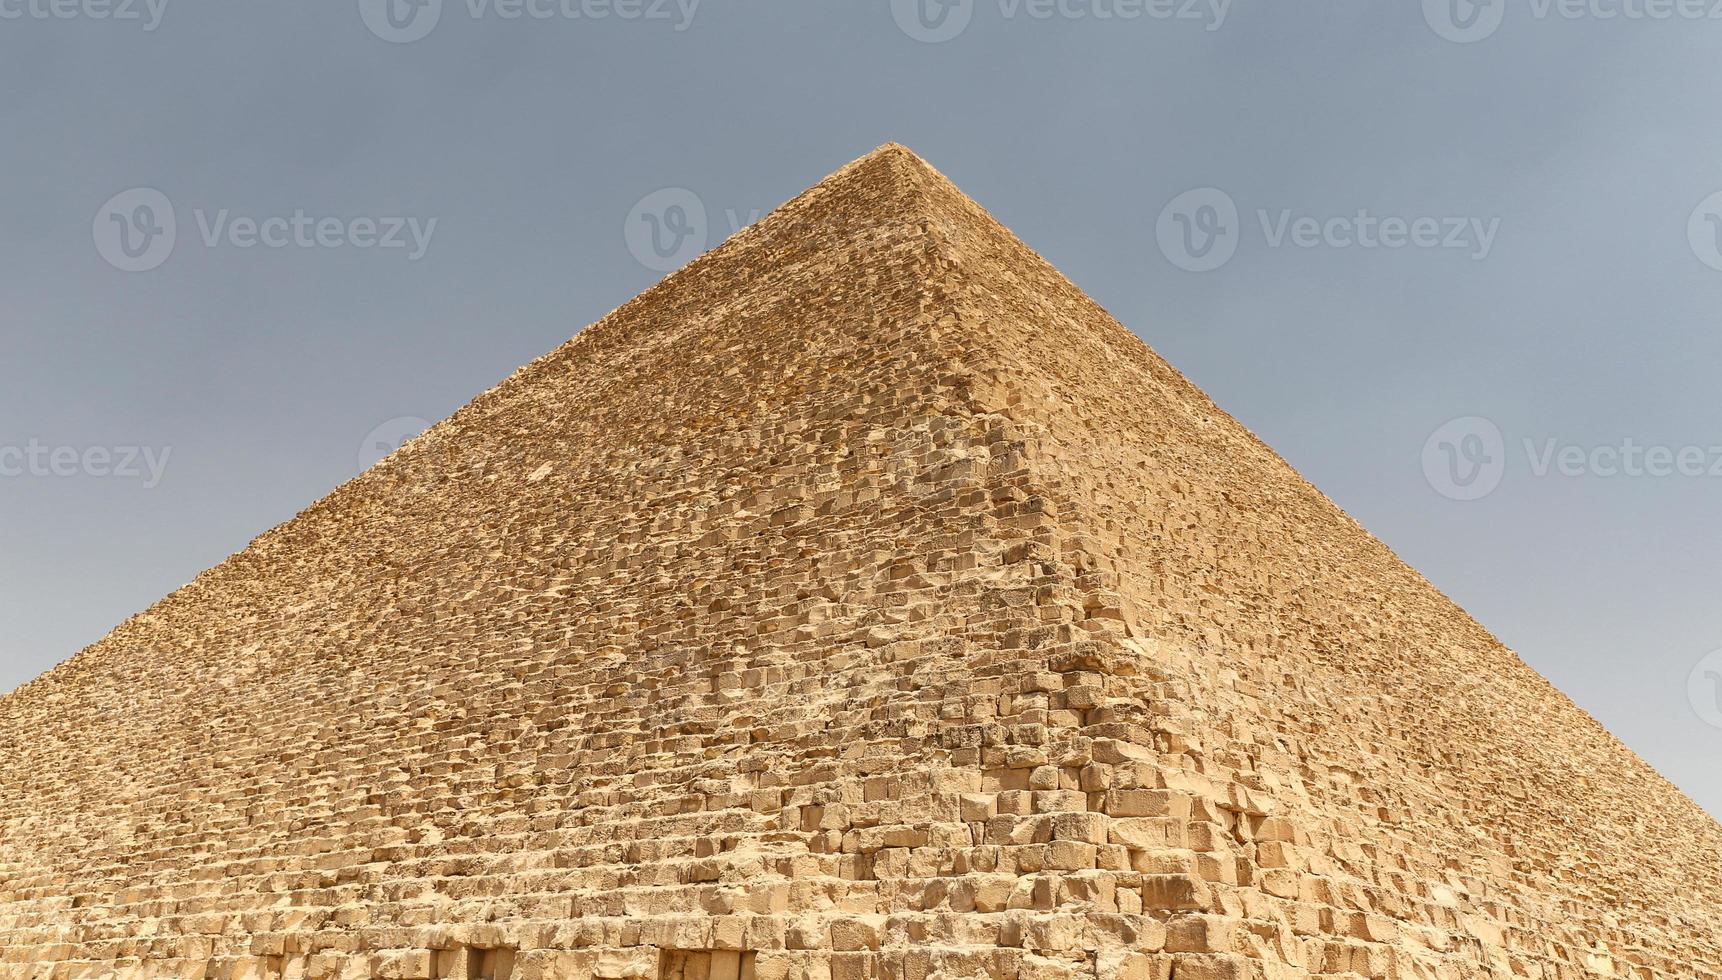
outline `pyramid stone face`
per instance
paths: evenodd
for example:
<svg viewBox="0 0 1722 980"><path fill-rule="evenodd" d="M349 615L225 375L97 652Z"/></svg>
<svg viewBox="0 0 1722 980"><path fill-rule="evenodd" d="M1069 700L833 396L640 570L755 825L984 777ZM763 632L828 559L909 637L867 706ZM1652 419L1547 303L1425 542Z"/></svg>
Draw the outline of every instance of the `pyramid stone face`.
<svg viewBox="0 0 1722 980"><path fill-rule="evenodd" d="M951 185L906 150L888 146L846 168L486 394L368 473L0 704L0 977L455 978L1242 980L1246 978L1722 978L1722 830Z"/></svg>

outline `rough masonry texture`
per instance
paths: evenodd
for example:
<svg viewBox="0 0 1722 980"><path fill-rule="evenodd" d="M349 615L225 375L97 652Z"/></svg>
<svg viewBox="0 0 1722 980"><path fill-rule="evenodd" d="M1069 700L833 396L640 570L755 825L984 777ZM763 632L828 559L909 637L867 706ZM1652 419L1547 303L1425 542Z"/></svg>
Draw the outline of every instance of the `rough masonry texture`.
<svg viewBox="0 0 1722 980"><path fill-rule="evenodd" d="M0 976L24 978L645 978L649 980L1162 980L1722 978L1722 829L923 161L891 145L855 162L539 360L367 473L42 678L0 700Z"/></svg>

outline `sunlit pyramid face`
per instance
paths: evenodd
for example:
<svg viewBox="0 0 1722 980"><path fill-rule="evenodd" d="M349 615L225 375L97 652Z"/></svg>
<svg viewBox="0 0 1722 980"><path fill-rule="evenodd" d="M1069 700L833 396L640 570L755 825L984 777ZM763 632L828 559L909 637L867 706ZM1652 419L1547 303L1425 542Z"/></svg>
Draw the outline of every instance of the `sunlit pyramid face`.
<svg viewBox="0 0 1722 980"><path fill-rule="evenodd" d="M379 433L367 473L0 704L0 975L29 977L438 978L753 980L1267 980L1271 978L1687 978L1722 974L1722 830L929 165L888 145L840 170L433 427ZM662 211L640 241L675 254L688 228Z"/></svg>

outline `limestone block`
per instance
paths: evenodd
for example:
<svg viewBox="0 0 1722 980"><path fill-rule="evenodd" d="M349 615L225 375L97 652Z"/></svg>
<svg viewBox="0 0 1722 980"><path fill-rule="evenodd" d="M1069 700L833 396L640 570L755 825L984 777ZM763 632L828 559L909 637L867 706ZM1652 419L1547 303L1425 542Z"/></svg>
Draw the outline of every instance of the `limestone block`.
<svg viewBox="0 0 1722 980"><path fill-rule="evenodd" d="M911 153L885 147L740 234L42 679L0 698L0 978L159 980L620 980L1114 980L1694 980L1722 975L1722 835L1714 821L1653 774L1118 324Z"/></svg>

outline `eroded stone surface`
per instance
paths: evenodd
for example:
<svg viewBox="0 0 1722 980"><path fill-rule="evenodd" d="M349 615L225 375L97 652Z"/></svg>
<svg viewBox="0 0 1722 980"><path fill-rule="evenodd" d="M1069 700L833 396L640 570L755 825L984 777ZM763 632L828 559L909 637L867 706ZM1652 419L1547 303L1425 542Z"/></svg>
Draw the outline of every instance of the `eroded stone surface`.
<svg viewBox="0 0 1722 980"><path fill-rule="evenodd" d="M1267 978L1709 978L1722 976L1722 829L1367 534L1082 294L910 152L888 146L848 167L527 368L368 473L0 704L0 976L37 978L650 978L654 980L1263 980Z"/></svg>

